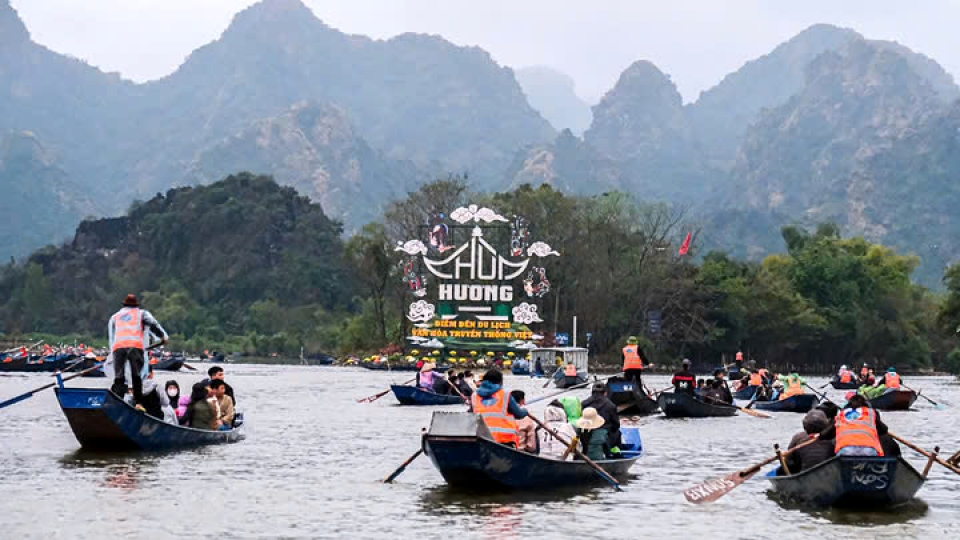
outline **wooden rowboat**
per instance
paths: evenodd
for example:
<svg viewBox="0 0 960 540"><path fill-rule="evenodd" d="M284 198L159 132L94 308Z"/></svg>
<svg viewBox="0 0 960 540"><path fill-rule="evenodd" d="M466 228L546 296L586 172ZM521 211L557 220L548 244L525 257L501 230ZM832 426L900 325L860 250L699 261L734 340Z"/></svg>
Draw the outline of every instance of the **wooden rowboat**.
<svg viewBox="0 0 960 540"><path fill-rule="evenodd" d="M8 356L0 361L0 372L25 372L29 373L42 372L51 372L63 370L67 366L76 361L77 357L74 355L59 355L57 356L33 356L12 358Z"/></svg>
<svg viewBox="0 0 960 540"><path fill-rule="evenodd" d="M152 451L180 449L205 445L235 442L243 438L243 430L216 431L190 428L166 423L130 406L107 389L67 388L61 387L55 389L58 401L78 441L84 449L104 451L120 451L143 450Z"/></svg>
<svg viewBox="0 0 960 540"><path fill-rule="evenodd" d="M619 415L628 416L632 416L653 414L659 412L660 408L656 400L641 392L636 391L635 384L632 380L627 380L618 376L608 379L607 384L611 400L617 407L617 411Z"/></svg>
<svg viewBox="0 0 960 540"><path fill-rule="evenodd" d="M814 394L800 394L781 400L768 401L764 402L759 401L754 403L754 408L761 410L780 412L788 412L805 413L816 407L820 401Z"/></svg>
<svg viewBox="0 0 960 540"><path fill-rule="evenodd" d="M901 505L912 500L926 479L904 459L889 457L855 457L837 456L814 467L789 476L776 476L771 473L766 476L772 482L773 491L784 501L805 503L814 505L875 510Z"/></svg>
<svg viewBox="0 0 960 540"><path fill-rule="evenodd" d="M845 383L840 382L838 378L834 377L830 382L830 384L834 389L843 390L854 390L858 389L861 385L860 381L855 380Z"/></svg>
<svg viewBox="0 0 960 540"><path fill-rule="evenodd" d="M402 385L391 385L391 389L401 405L449 405L464 404L464 400L458 394L446 395L434 393L414 386Z"/></svg>
<svg viewBox="0 0 960 540"><path fill-rule="evenodd" d="M488 430L479 416L469 413L448 413L434 412L429 432L422 437L423 450L449 485L456 489L474 492L525 490L537 490L588 487L605 483L586 462L575 460L561 461L523 452L493 441ZM623 480L639 456L616 460L604 460L595 462L617 480Z"/></svg>
<svg viewBox="0 0 960 540"><path fill-rule="evenodd" d="M908 410L917 399L917 393L911 390L897 390L887 392L875 398L867 401L876 410L897 411Z"/></svg>
<svg viewBox="0 0 960 540"><path fill-rule="evenodd" d="M726 417L736 415L739 409L730 405L706 403L689 394L681 392L661 393L658 399L659 408L667 417L676 418Z"/></svg>

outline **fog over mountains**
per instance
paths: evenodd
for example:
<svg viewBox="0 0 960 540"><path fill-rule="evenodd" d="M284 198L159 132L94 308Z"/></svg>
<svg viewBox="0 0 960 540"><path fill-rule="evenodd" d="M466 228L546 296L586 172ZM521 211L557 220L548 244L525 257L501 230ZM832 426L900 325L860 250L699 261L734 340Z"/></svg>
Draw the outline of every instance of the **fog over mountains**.
<svg viewBox="0 0 960 540"><path fill-rule="evenodd" d="M834 221L847 233L860 234L923 257L919 278L935 286L946 263L955 261L960 221L951 210L958 204L960 89L938 63L897 43L871 40L850 29L817 24L725 77L693 103L684 104L671 77L641 53L591 111L576 95L571 78L547 67L513 69L499 65L481 48L456 46L438 36L407 34L383 41L345 34L326 25L298 0L265 0L239 13L219 39L198 49L169 77L138 85L37 45L7 0L0 0L0 208L0 255L6 259L64 239L85 215L117 215L133 202L175 186L212 182L241 169L271 175L321 204L350 231L379 216L384 204L430 178L466 172L474 188L493 191L525 183L548 183L570 192L590 194L619 189L641 198L688 206L703 226L705 246L753 257L781 249L779 226Z"/></svg>

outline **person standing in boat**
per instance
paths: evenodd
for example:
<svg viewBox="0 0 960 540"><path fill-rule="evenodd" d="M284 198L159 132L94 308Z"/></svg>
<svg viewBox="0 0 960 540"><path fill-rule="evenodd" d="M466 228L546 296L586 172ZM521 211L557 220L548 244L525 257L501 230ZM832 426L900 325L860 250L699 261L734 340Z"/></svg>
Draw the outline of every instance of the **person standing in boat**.
<svg viewBox="0 0 960 540"><path fill-rule="evenodd" d="M480 385L470 400L471 412L480 415L496 442L509 446L518 447L517 419L528 417L528 412L523 408L508 394L503 389L503 375L498 369L490 369L484 375Z"/></svg>
<svg viewBox="0 0 960 540"><path fill-rule="evenodd" d="M687 393L692 395L695 394L696 388L696 380L694 374L690 371L691 365L691 361L685 358L682 362L682 366L681 371L674 373L671 383L674 387L674 391Z"/></svg>
<svg viewBox="0 0 960 540"><path fill-rule="evenodd" d="M630 380L632 379L635 383L635 391L638 392L642 389L643 356L643 352L638 343L638 339L635 335L627 338L627 344L622 350L623 371L625 379Z"/></svg>
<svg viewBox="0 0 960 540"><path fill-rule="evenodd" d="M139 404L143 396L142 380L146 376L149 365L145 362L145 350L149 346L147 342L151 333L160 338L162 345L167 343L168 337L166 332L150 312L139 308L139 304L135 295L129 293L123 301L123 307L109 319L108 332L110 348L113 358L114 380L111 390L123 399L128 389L126 382L126 365L129 364L135 404Z"/></svg>
<svg viewBox="0 0 960 540"><path fill-rule="evenodd" d="M820 433L820 438L826 440L835 439L835 451L837 455L858 456L884 456L880 438L888 434L888 428L881 420L878 412L869 406L866 399L860 395L854 395L836 416L833 423Z"/></svg>

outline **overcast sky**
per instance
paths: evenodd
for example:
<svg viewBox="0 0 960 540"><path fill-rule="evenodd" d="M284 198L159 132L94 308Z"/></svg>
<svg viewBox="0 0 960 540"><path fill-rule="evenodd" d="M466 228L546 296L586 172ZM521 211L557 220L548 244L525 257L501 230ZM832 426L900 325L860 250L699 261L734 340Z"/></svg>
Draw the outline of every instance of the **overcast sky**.
<svg viewBox="0 0 960 540"><path fill-rule="evenodd" d="M583 0L303 0L320 19L343 31L384 39L405 31L439 34L459 45L476 45L488 50L499 63L510 66L549 65L574 77L579 95L593 103L614 84L621 71L636 59L649 59L672 77L687 101L696 99L699 92L717 83L723 76L818 21L850 27L871 38L896 40L935 59L956 77L960 70L960 35L955 26L960 17L960 0L845 0L766 1L762 0ZM157 78L172 72L192 50L217 38L237 12L255 0L11 0L36 40L54 50L81 58L106 71L116 71L137 82Z"/></svg>

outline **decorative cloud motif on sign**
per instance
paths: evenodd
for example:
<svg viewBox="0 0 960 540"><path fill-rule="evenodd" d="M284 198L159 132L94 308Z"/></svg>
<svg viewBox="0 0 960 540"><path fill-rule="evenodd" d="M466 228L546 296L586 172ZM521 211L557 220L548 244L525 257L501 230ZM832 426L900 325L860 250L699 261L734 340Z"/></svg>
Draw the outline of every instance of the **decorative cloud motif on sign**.
<svg viewBox="0 0 960 540"><path fill-rule="evenodd" d="M425 244L419 240L411 240L404 243L398 242L398 244L394 251L401 251L409 255L413 256L418 254L423 255L427 254L428 250Z"/></svg>
<svg viewBox="0 0 960 540"><path fill-rule="evenodd" d="M453 211L449 217L460 224L464 224L470 221L490 223L495 221L508 222L508 220L491 209L485 207L481 208L472 204L467 207L460 207Z"/></svg>
<svg viewBox="0 0 960 540"><path fill-rule="evenodd" d="M541 241L537 241L530 245L527 251L528 256L532 256L545 257L550 255L559 256L561 255L558 252L554 250L547 244Z"/></svg>
<svg viewBox="0 0 960 540"><path fill-rule="evenodd" d="M524 302L512 308L512 311L514 322L521 324L526 324L544 322L537 313L538 307L535 305Z"/></svg>
<svg viewBox="0 0 960 540"><path fill-rule="evenodd" d="M434 318L436 311L435 306L424 300L419 300L410 304L407 317L410 321L417 322L428 322Z"/></svg>

